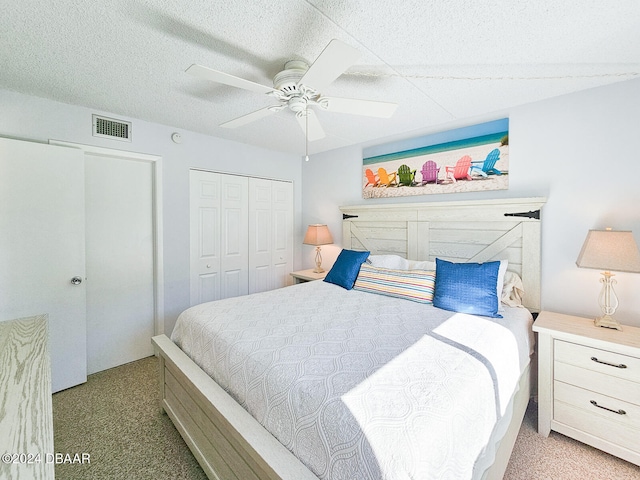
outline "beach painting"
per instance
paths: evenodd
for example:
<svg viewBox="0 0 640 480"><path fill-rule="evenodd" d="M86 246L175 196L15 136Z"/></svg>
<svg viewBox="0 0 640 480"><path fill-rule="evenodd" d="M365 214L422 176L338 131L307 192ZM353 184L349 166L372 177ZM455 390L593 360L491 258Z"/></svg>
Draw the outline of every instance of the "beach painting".
<svg viewBox="0 0 640 480"><path fill-rule="evenodd" d="M363 165L362 174L363 198L378 198L434 194L470 192L508 189L509 163L508 118L385 145L370 147L363 151Z"/></svg>

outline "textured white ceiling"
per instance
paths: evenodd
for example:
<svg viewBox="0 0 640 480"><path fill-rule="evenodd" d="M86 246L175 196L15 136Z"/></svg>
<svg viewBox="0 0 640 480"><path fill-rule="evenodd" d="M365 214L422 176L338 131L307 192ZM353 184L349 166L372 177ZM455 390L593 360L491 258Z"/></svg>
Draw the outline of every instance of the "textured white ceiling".
<svg viewBox="0 0 640 480"><path fill-rule="evenodd" d="M344 41L363 52L358 62L321 93L326 95L386 101L400 104L391 119L372 118L320 111L317 115L328 136L309 145L311 154L427 128L453 120L481 115L553 96L637 77L640 73L640 2L636 0L537 0L267 0L105 0L98 2L79 0L24 0L3 3L0 19L0 88L70 103L287 152L305 154L304 134L289 109L237 129L223 129L217 125L274 103L268 96L201 80L183 72L194 62L269 86L286 61L299 58L311 64L333 37Z"/></svg>

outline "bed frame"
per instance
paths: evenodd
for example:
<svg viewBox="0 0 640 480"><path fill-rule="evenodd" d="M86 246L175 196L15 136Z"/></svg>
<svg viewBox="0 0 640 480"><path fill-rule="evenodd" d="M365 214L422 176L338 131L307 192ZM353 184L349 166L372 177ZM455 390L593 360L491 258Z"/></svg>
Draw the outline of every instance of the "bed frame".
<svg viewBox="0 0 640 480"><path fill-rule="evenodd" d="M414 260L432 260L436 257L459 262L482 262L497 259L509 259L509 269L522 277L525 290L524 305L535 313L540 310L540 210L545 202L544 198L511 199L409 204L362 205L339 208L343 214L343 247L356 250L368 250L376 254L397 254ZM281 444L188 357L164 334L151 339L160 358L161 407L169 416L209 478L219 480L309 480L318 478ZM499 443L495 461L482 478L501 479L506 468L529 400L531 381L528 369L520 379L520 388L513 400L513 417Z"/></svg>

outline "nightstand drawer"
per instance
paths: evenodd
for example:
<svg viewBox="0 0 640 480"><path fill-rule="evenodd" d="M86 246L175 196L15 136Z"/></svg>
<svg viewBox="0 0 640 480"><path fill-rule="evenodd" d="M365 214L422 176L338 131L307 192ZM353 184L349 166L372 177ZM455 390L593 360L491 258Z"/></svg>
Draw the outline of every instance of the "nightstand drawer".
<svg viewBox="0 0 640 480"><path fill-rule="evenodd" d="M590 370L565 363L556 361L554 364L554 380L562 382L594 392L602 394L612 398L617 398L640 406L640 383L633 382L625 379Z"/></svg>
<svg viewBox="0 0 640 480"><path fill-rule="evenodd" d="M554 344L554 357L555 361L573 365L585 369L626 380L640 384L640 358L623 355L608 351L559 340L556 340Z"/></svg>
<svg viewBox="0 0 640 480"><path fill-rule="evenodd" d="M632 404L557 381L554 384L554 420L561 423L598 437L615 444L623 446L637 452L640 452L640 410L640 406Z"/></svg>

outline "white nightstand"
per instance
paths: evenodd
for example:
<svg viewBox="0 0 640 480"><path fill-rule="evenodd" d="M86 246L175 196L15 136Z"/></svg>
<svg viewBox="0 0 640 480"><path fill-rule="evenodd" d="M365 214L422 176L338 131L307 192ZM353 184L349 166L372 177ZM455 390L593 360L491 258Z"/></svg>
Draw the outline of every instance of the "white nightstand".
<svg viewBox="0 0 640 480"><path fill-rule="evenodd" d="M623 325L623 332L595 326L592 319L541 311L532 329L538 333L539 389L538 432L546 437L552 429L640 466L640 328Z"/></svg>
<svg viewBox="0 0 640 480"><path fill-rule="evenodd" d="M325 271L321 273L315 273L312 268L305 270L292 272L289 274L293 277L296 284L311 281L320 280L324 279L328 272L329 271Z"/></svg>

